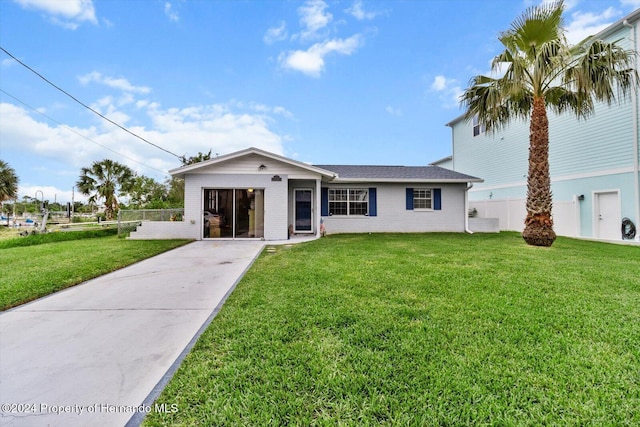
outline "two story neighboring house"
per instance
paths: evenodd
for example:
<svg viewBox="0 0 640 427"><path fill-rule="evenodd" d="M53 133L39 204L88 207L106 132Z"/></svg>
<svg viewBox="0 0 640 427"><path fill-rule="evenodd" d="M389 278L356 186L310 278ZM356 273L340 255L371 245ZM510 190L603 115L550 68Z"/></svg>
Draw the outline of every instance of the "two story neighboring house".
<svg viewBox="0 0 640 427"><path fill-rule="evenodd" d="M609 106L605 104L597 105L594 114L585 119L577 119L571 112L560 116L549 113L550 150L549 154L553 199L554 228L559 235L615 240L623 240L622 226L624 218L627 231L631 230L629 220L636 228L640 222L640 188L639 165L640 157L638 87L631 96ZM467 121L461 116L447 124L452 130L452 156L433 163L466 174L483 177L484 182L475 184L469 192L469 205L479 217L500 218L500 229L520 231L524 228L526 185L528 167L529 121L515 121L494 134L487 133L473 121ZM610 41L617 40L624 48L638 50L640 8L599 33L596 37ZM638 240L638 232L633 239ZM629 239L631 232L624 237Z"/></svg>

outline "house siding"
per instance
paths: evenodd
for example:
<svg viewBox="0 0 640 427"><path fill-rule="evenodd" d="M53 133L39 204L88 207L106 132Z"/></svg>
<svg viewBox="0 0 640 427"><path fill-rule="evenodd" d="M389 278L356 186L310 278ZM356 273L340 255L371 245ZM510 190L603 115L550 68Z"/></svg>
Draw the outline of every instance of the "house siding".
<svg viewBox="0 0 640 427"><path fill-rule="evenodd" d="M633 95L612 104L596 103L594 113L585 119L578 119L570 112L560 115L549 112L549 153L551 188L553 196L555 229L558 234L587 237L595 237L593 192L613 190L619 192L622 217L632 218L637 227L640 220L640 202L637 191L640 186L637 170L640 142L638 138L638 96L637 89ZM470 206L495 206L490 202L507 201L504 206L521 203L522 207L513 208L510 213L493 211L492 214L500 216L501 229L522 230L524 218L524 206L528 165L529 129L528 121L514 121L503 129L491 134L484 134L474 137L472 123L459 119L450 124L452 131L453 170L463 173L483 177L485 182L476 184L469 192ZM618 40L624 48L632 48L630 36L637 31L638 20L634 22L634 29L623 27L607 36L607 40ZM577 201L581 194L585 199Z"/></svg>
<svg viewBox="0 0 640 427"><path fill-rule="evenodd" d="M406 232L465 232L465 194L466 184L382 183L367 183L365 184L331 184L326 187L330 188L376 188L376 216L323 216L327 233ZM441 209L426 211L406 209L406 188L441 188Z"/></svg>
<svg viewBox="0 0 640 427"><path fill-rule="evenodd" d="M235 153L197 165L189 165L173 170L172 175L185 178L185 200L184 227L174 227L170 232L187 233L198 239L204 238L203 227L204 189L241 189L251 188L264 190L264 240L286 240L289 236L289 228L295 224L295 189L311 189L314 193L312 234L318 235L321 228L321 219L325 219L326 233L367 232L430 232L437 231L464 232L466 228L466 192L468 181L477 182L479 178L459 174L440 168L409 168L390 166L346 166L341 169L346 177L356 169L355 184L322 166L310 166L288 159L274 159L270 153L261 154L259 149L251 148L243 152ZM329 216L324 206L329 188L364 188L368 190L369 198L368 214L360 216ZM405 200L406 189L433 188L433 210L407 210ZM162 232L157 228L147 230L148 235ZM242 234L237 238L246 238L247 234ZM407 178L407 174L417 175Z"/></svg>
<svg viewBox="0 0 640 427"><path fill-rule="evenodd" d="M203 188L263 188L265 192L265 199L264 236L265 240L282 240L287 238L288 232L288 217L287 210L282 208L288 202L288 176L284 174L279 175L282 181L271 181L272 175L262 174L229 174L210 173L206 174L190 174L185 176L185 221L194 220L201 231L202 229Z"/></svg>
<svg viewBox="0 0 640 427"><path fill-rule="evenodd" d="M295 166L280 161L255 154L249 154L249 155L226 161L222 163L210 165L208 168L199 169L199 173L225 174L244 175L267 175L270 177L274 175L288 175L290 179L316 179L318 175ZM261 165L265 168L259 169Z"/></svg>

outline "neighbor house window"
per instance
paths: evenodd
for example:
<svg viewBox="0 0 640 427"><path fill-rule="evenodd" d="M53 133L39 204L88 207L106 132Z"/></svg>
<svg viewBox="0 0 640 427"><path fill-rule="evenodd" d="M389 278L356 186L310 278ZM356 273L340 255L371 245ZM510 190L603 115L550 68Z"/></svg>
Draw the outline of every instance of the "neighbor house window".
<svg viewBox="0 0 640 427"><path fill-rule="evenodd" d="M485 132L485 127L479 123L479 119L477 115L473 117L473 135L474 137L480 135L480 134Z"/></svg>
<svg viewBox="0 0 640 427"><path fill-rule="evenodd" d="M433 209L433 194L432 189L423 189L417 188L413 190L413 205L414 209Z"/></svg>
<svg viewBox="0 0 640 427"><path fill-rule="evenodd" d="M329 215L357 215L362 216L368 214L368 189L329 189L328 193L329 211Z"/></svg>

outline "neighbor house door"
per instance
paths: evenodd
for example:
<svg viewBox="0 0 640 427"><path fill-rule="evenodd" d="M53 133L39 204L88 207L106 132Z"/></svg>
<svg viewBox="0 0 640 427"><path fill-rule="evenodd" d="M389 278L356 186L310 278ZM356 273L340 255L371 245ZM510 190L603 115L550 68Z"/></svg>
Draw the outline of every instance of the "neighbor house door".
<svg viewBox="0 0 640 427"><path fill-rule="evenodd" d="M594 233L596 238L611 240L621 240L621 209L618 191L609 191L605 192L594 192Z"/></svg>
<svg viewBox="0 0 640 427"><path fill-rule="evenodd" d="M299 233L313 233L313 189L295 189L294 192L294 232Z"/></svg>

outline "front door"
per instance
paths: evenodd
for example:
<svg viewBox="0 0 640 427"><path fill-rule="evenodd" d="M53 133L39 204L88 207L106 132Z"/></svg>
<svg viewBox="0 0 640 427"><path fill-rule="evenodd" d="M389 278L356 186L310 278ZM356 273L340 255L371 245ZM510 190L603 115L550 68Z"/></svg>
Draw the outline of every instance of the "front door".
<svg viewBox="0 0 640 427"><path fill-rule="evenodd" d="M609 192L598 192L594 193L595 235L596 238L611 240L621 240L621 211L619 198L619 194L616 190Z"/></svg>
<svg viewBox="0 0 640 427"><path fill-rule="evenodd" d="M294 209L295 221L294 232L299 233L313 233L313 189L294 189Z"/></svg>

